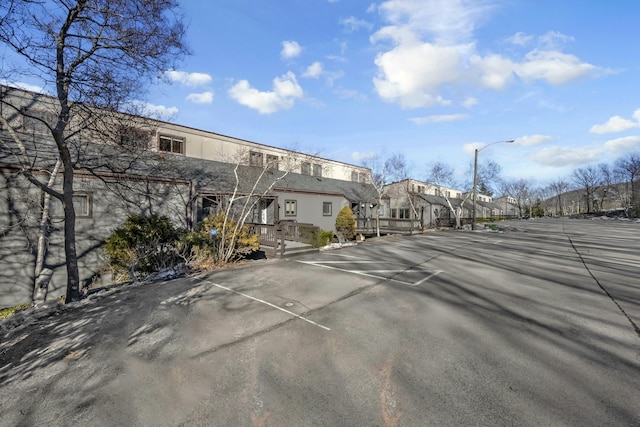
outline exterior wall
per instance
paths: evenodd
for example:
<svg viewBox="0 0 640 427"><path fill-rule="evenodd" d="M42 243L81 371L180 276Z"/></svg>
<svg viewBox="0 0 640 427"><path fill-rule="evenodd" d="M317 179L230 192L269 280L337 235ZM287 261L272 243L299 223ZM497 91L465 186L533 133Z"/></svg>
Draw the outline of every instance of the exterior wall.
<svg viewBox="0 0 640 427"><path fill-rule="evenodd" d="M335 223L338 212L345 206L349 205L349 202L343 197L339 195L325 195L308 193L290 192L276 192L278 197L279 215L279 220L289 220L304 223L311 223L319 227L324 230L331 230L335 231ZM295 201L297 208L296 215L286 215L286 201ZM331 215L323 215L323 203L331 203Z"/></svg>
<svg viewBox="0 0 640 427"><path fill-rule="evenodd" d="M113 181L111 190L106 188L101 180L91 177L76 177L76 194L86 196L90 199L88 216L79 215L76 219L76 245L81 282L85 287L97 279L103 271L102 245L112 230L121 225L130 213L154 213L168 216L177 226L185 227L188 216L185 201L189 200L190 186L184 182L173 183L169 182L129 181L125 193L118 194L116 185ZM42 199L41 192L23 178L8 173L0 174L0 183L2 202L0 209L0 228L3 232L0 236L0 308L30 301L33 289L35 258L40 209ZM55 213L61 211L53 204L60 204L58 200L52 200L52 217L50 223L50 235L45 266L53 271L48 291L48 300L64 294L66 286L66 269L64 252L63 219Z"/></svg>
<svg viewBox="0 0 640 427"><path fill-rule="evenodd" d="M267 156L278 156L280 163L279 168L283 170L290 170L297 173L302 173L301 163L310 163L310 175L318 175L323 177L349 181L355 180L360 181L370 174L367 168L340 162L319 157L282 149L240 139L169 123L161 123L158 128L153 148L158 150L158 139L160 135L168 135L182 137L185 141L185 149L184 156L231 163L250 164L250 152L262 154L264 164L266 165ZM313 165L320 167L321 173L317 174Z"/></svg>
<svg viewBox="0 0 640 427"><path fill-rule="evenodd" d="M439 195L440 192L446 192L450 198L460 198L462 191L448 187L438 187L432 184L422 181L409 179L397 182L385 186L385 196L388 197L388 203L385 203L385 207L384 218L392 218L392 209L411 209L410 197L412 198L414 207L417 212L410 211L410 215L412 219L419 219L423 218L426 224L428 216L434 218L439 216L440 210L436 213L434 209L440 209L435 205L431 205L419 197L420 194L429 195Z"/></svg>
<svg viewBox="0 0 640 427"><path fill-rule="evenodd" d="M320 176L347 181L365 182L371 171L367 168L294 151L274 147L176 124L148 119L125 114L109 112L103 115L105 121L90 131L84 131L81 136L84 140L107 143L120 143L123 131L116 128L130 128L137 131L135 137L139 138L143 133L149 140L148 148L155 151L159 150L160 135L176 136L184 139L184 148L182 153L175 155L232 163L249 164L250 152L262 153L265 164L268 155L279 157L281 169L302 173L302 163L309 163L310 169L308 175ZM52 97L11 88L0 85L0 95L5 103L13 105L19 109L28 108L33 111L53 116L57 115L57 103ZM0 102L0 114L9 119L15 130L22 130L24 119L19 111ZM76 119L73 117L68 129L77 127Z"/></svg>

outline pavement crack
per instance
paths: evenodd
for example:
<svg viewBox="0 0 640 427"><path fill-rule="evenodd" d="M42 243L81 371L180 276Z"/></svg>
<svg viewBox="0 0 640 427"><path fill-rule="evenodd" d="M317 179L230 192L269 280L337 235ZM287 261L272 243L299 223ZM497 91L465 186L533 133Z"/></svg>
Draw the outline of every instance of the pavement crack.
<svg viewBox="0 0 640 427"><path fill-rule="evenodd" d="M564 224L563 226L563 232L569 241L573 249L580 259L582 263L586 270L596 283L599 287L610 299L614 303L618 309L627 319L633 328L637 336L640 337L640 328L626 312L622 306L618 302L615 298L605 287L598 279L593 273L587 264L585 260L574 243L569 234L564 231Z"/></svg>

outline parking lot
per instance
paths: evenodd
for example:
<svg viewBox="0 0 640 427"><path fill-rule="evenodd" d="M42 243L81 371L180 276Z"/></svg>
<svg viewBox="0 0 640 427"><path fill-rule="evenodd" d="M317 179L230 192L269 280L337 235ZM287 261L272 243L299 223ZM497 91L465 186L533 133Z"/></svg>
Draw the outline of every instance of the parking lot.
<svg viewBox="0 0 640 427"><path fill-rule="evenodd" d="M79 310L40 320L37 327L8 334L2 352L0 411L3 425L144 425L325 426L504 425L640 425L640 280L640 223L547 219L504 223L505 232L441 232L376 239L353 247L282 260L264 261L176 281L127 289L99 299Z"/></svg>

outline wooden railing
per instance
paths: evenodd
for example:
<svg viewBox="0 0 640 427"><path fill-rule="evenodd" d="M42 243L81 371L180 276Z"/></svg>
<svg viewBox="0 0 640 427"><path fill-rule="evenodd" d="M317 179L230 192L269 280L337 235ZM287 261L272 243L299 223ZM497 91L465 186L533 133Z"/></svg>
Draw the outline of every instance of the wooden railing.
<svg viewBox="0 0 640 427"><path fill-rule="evenodd" d="M253 228L253 232L258 236L261 245L272 247L275 252L284 255L285 247L284 241L287 240L313 245L313 235L315 231L319 231L320 228L311 224L292 222L294 221L281 221L276 224L257 224L253 223L247 224Z"/></svg>
<svg viewBox="0 0 640 427"><path fill-rule="evenodd" d="M275 225L271 224L247 224L253 227L253 231L258 236L260 244L265 245L276 247L277 245L277 233Z"/></svg>
<svg viewBox="0 0 640 427"><path fill-rule="evenodd" d="M290 221L280 221L279 224L283 232L284 238L286 240L290 240L302 243L311 244L313 243L313 233L320 230L320 228L312 224L306 223L301 223Z"/></svg>
<svg viewBox="0 0 640 427"><path fill-rule="evenodd" d="M380 231L390 231L407 232L418 231L422 229L420 220L415 219L396 219L380 218ZM368 220L366 219L358 218L356 221L356 229L359 231L374 231L377 229L376 225L377 219L373 218Z"/></svg>

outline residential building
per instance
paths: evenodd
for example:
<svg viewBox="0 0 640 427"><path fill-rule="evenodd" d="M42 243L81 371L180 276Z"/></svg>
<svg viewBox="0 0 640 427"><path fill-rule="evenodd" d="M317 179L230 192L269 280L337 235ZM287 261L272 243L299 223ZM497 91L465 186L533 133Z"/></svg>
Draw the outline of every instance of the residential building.
<svg viewBox="0 0 640 427"><path fill-rule="evenodd" d="M171 123L111 112L102 120L91 120L97 112L90 110L82 111L69 122L69 143L75 166L74 203L76 210L76 235L81 279L86 286L99 278L104 269L101 246L113 229L121 225L129 213L155 213L168 216L176 225L189 229L209 214L221 209L232 197L258 201L247 221L261 224L273 224L282 220L312 224L326 230L334 230L336 215L343 206L370 205L376 201L375 188L364 179L371 174L368 168ZM40 224L45 197L43 192L31 183L21 171L28 167L33 177L44 182L48 180L59 155L46 124L54 124L56 101L46 95L0 86L0 115L8 121L0 127L0 289L0 307L29 301L33 289L35 257L39 231L43 225L49 232L45 269L51 270L49 290L51 296L59 296L66 284L66 277L62 230L62 205L53 197L48 205L51 210L50 221ZM61 176L52 183L55 190L61 189Z"/></svg>

